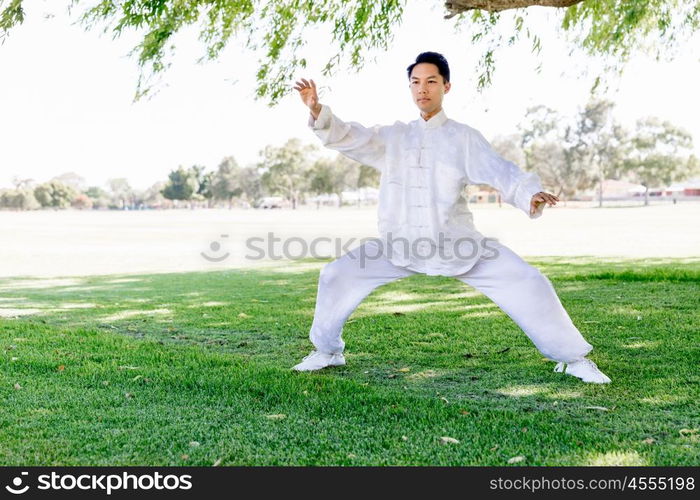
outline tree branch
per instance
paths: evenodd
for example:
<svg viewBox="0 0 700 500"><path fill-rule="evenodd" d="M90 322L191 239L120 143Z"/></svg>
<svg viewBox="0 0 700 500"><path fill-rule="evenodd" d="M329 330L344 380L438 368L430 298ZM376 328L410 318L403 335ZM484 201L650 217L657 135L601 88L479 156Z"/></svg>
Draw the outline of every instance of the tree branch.
<svg viewBox="0 0 700 500"><path fill-rule="evenodd" d="M497 12L509 9L530 7L531 6L542 6L559 8L566 7L579 3L584 0L447 0L444 4L449 13L444 17L448 19L460 13L478 9L490 12Z"/></svg>

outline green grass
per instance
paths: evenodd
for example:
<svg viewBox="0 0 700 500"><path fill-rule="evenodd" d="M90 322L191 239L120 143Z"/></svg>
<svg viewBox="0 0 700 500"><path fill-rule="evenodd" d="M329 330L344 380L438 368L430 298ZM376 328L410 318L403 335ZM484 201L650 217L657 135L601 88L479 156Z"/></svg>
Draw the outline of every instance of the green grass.
<svg viewBox="0 0 700 500"><path fill-rule="evenodd" d="M524 456L519 465L700 465L699 366L700 261L694 260L601 261L591 258L530 258L552 281L567 311L594 349L590 356L614 381L609 385L585 384L573 377L552 373L554 363L544 359L518 327L488 299L455 279L416 276L379 288L356 310L345 328L347 366L302 375L288 370L311 348L308 338L321 262L306 261L274 269L199 273L89 277L52 280L17 278L0 280L0 309L6 318L0 320L0 465L436 465L506 465L510 457ZM440 444L442 436L454 437L460 443Z"/></svg>

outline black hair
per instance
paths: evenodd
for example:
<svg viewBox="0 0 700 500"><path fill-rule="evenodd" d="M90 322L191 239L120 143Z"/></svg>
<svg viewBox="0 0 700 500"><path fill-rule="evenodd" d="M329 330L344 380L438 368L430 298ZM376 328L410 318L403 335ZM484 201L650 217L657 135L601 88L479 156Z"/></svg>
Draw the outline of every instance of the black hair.
<svg viewBox="0 0 700 500"><path fill-rule="evenodd" d="M410 79L413 68L418 64L423 63L430 63L436 65L440 74L446 83L450 81L450 72L448 63L446 59L443 55L436 52L423 52L417 56L415 62L407 67L408 78Z"/></svg>

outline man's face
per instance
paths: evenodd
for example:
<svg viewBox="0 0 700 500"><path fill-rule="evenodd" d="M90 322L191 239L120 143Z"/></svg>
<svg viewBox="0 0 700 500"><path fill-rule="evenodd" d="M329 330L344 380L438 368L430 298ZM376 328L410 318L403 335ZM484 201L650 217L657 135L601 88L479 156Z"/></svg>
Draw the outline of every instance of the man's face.
<svg viewBox="0 0 700 500"><path fill-rule="evenodd" d="M450 89L451 83L445 82L436 65L431 63L419 63L412 70L409 84L414 101L422 113L427 114L431 114L441 109L443 97Z"/></svg>

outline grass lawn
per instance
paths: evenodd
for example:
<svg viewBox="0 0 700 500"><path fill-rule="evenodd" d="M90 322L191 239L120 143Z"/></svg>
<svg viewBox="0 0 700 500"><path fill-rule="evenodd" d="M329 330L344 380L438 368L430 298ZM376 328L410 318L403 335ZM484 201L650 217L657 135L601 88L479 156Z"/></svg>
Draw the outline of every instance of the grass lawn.
<svg viewBox="0 0 700 500"><path fill-rule="evenodd" d="M522 331L486 297L454 279L418 275L379 288L359 307L345 327L347 366L302 374L289 371L311 348L307 335L312 319L320 261L295 262L280 268L221 272L87 277L59 279L0 278L0 340L0 465L499 465L521 456L515 465L700 465L700 341L700 260L601 261L591 258L528 259L551 279L567 311L594 349L590 357L613 379L610 385L585 384L575 377L553 373L554 363L543 358Z"/></svg>

